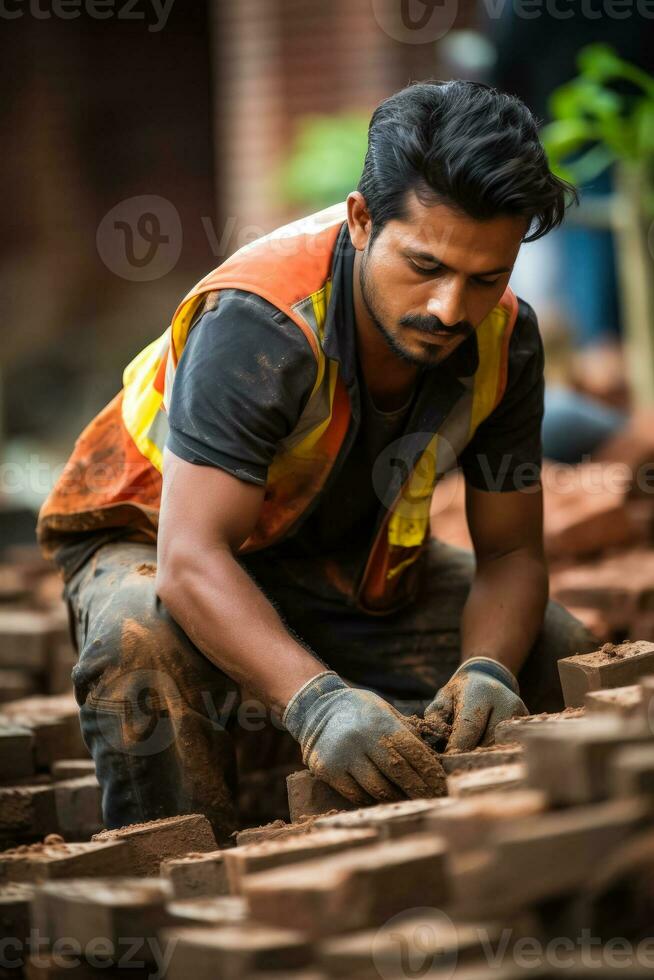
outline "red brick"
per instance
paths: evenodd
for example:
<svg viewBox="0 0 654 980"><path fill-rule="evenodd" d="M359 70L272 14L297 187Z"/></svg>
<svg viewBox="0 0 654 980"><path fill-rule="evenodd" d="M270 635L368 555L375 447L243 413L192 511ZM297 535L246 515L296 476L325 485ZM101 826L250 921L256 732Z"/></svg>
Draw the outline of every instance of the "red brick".
<svg viewBox="0 0 654 980"><path fill-rule="evenodd" d="M566 706L571 707L583 706L586 692L603 689L621 687L636 683L641 676L654 673L654 644L643 641L624 642L619 645L607 644L592 653L565 658L557 662Z"/></svg>
<svg viewBox="0 0 654 980"><path fill-rule="evenodd" d="M264 841L285 839L289 837L308 832L314 827L311 819L301 823L289 824L279 819L268 824L256 827L247 828L241 831L236 832L235 837L236 846L243 846Z"/></svg>
<svg viewBox="0 0 654 980"><path fill-rule="evenodd" d="M498 828L491 847L461 852L452 856L450 866L453 894L452 917L502 917L512 911L533 907L545 900L577 891L589 878L617 842L638 831L647 817L647 808L638 800L613 800L608 802L530 817L512 824L504 830Z"/></svg>
<svg viewBox="0 0 654 980"><path fill-rule="evenodd" d="M170 858L181 857L191 852L205 852L217 850L217 844L210 824L204 816L196 814L171 817L102 832L93 836L94 841L120 841L126 843L129 848L131 861L130 873L134 875L158 875L162 861Z"/></svg>
<svg viewBox="0 0 654 980"><path fill-rule="evenodd" d="M53 779L57 781L82 778L82 777L95 775L95 762L90 758L86 759L71 759L57 760L52 763L50 769Z"/></svg>
<svg viewBox="0 0 654 980"><path fill-rule="evenodd" d="M545 726L532 730L525 744L529 786L544 791L553 805L577 805L600 800L607 797L609 790L607 775L609 758L622 746L643 743L651 738L638 722L597 714L564 726Z"/></svg>
<svg viewBox="0 0 654 980"><path fill-rule="evenodd" d="M641 687L637 685L629 685L629 686L591 691L584 695L584 706L589 714L600 713L607 713L629 718L643 715L643 696Z"/></svg>
<svg viewBox="0 0 654 980"><path fill-rule="evenodd" d="M523 754L523 748L518 745L502 745L504 746L482 747L466 752L456 752L441 754L440 759L444 769L448 775L491 767L510 764L521 761Z"/></svg>
<svg viewBox="0 0 654 980"><path fill-rule="evenodd" d="M650 805L654 804L654 742L637 745L627 746L616 750L612 755L609 762L608 782L611 795L621 797L633 797L638 796L649 797Z"/></svg>
<svg viewBox="0 0 654 980"><path fill-rule="evenodd" d="M453 850L473 849L485 845L496 831L513 821L545 812L547 801L544 793L534 790L516 790L509 792L489 792L451 801L452 805L433 810L427 821L427 830L444 839Z"/></svg>
<svg viewBox="0 0 654 980"><path fill-rule="evenodd" d="M61 639L61 626L55 617L50 613L27 610L10 610L0 609L0 668L16 668L40 673L46 671L49 651L53 643Z"/></svg>
<svg viewBox="0 0 654 980"><path fill-rule="evenodd" d="M537 729L546 724L564 725L585 716L586 712L584 708L570 709L557 713L544 713L509 720L499 723L495 730L495 741L497 745L516 744L523 745L526 738L532 730Z"/></svg>
<svg viewBox="0 0 654 980"><path fill-rule="evenodd" d="M0 709L1 704L32 695L39 689L39 680L38 675L24 670L5 668L0 668Z"/></svg>
<svg viewBox="0 0 654 980"><path fill-rule="evenodd" d="M378 835L376 831L371 829L346 830L342 829L318 829L314 832L285 840L250 845L224 851L224 858L230 890L233 894L240 894L245 876L303 862L376 842Z"/></svg>
<svg viewBox="0 0 654 980"><path fill-rule="evenodd" d="M182 926L203 925L211 925L215 926L230 925L245 921L248 916L247 904L241 896L229 896L221 895L182 899L169 902L167 908L176 925Z"/></svg>
<svg viewBox="0 0 654 980"><path fill-rule="evenodd" d="M447 885L444 842L421 835L417 835L355 850L288 868L248 876L242 886L252 915L255 919L280 927L291 923L302 932L315 937L379 925L408 907L439 906L447 899Z"/></svg>
<svg viewBox="0 0 654 980"><path fill-rule="evenodd" d="M124 875L129 873L130 867L128 850L123 844L69 843L41 844L25 845L0 853L0 880L19 882L36 882L54 879L86 878L100 875L105 876Z"/></svg>
<svg viewBox="0 0 654 980"><path fill-rule="evenodd" d="M13 883L0 886L0 938L15 938L17 942L24 945L28 941L30 926L30 904L34 891L33 886L26 884L17 884ZM21 955L19 950L14 954L10 947L3 951L9 962Z"/></svg>
<svg viewBox="0 0 654 980"><path fill-rule="evenodd" d="M37 696L6 703L1 706L0 720L10 719L32 730L35 738L36 763L38 767L49 768L52 762L60 759L73 758L88 758L88 752L81 735L79 716L79 709L74 697L71 695Z"/></svg>
<svg viewBox="0 0 654 980"><path fill-rule="evenodd" d="M35 770L34 747L34 736L30 730L10 722L0 723L0 782L10 782L15 779L31 776Z"/></svg>
<svg viewBox="0 0 654 980"><path fill-rule="evenodd" d="M446 797L432 800L409 800L377 805L321 817L315 821L315 828L338 828L350 830L364 828L373 828L377 833L381 841L411 835L424 829L434 808L448 805L450 801Z"/></svg>
<svg viewBox="0 0 654 980"><path fill-rule="evenodd" d="M103 825L101 799L101 790L95 774L56 782L54 788L59 832L69 840L87 840L102 830Z"/></svg>
<svg viewBox="0 0 654 980"><path fill-rule="evenodd" d="M161 865L161 875L170 881L176 898L181 899L188 899L204 896L223 896L229 893L225 856L229 851L215 850L204 853L187 854L186 856L164 860Z"/></svg>
<svg viewBox="0 0 654 980"><path fill-rule="evenodd" d="M525 763L519 762L453 774L447 778L448 792L451 797L465 797L479 793L484 793L497 790L511 790L525 787L527 773Z"/></svg>
<svg viewBox="0 0 654 980"><path fill-rule="evenodd" d="M157 937L159 930L170 924L171 918L166 908L171 892L169 883L161 879L97 878L85 880L46 882L37 889L32 904L32 925L51 942L62 936L73 938L83 948L92 947L99 940L103 941L106 956L120 958L130 947L134 959L153 959L152 943ZM137 937L141 942L136 945L134 939L128 937Z"/></svg>
<svg viewBox="0 0 654 980"><path fill-rule="evenodd" d="M173 943L173 950L166 976L167 980L188 980L189 976L202 980L217 977L221 980L238 980L251 977L257 970L272 971L287 977L291 970L302 968L310 963L312 958L312 947L309 941L298 933L249 923L245 925L236 925L217 928L190 927L165 930L162 937L163 944Z"/></svg>
<svg viewBox="0 0 654 980"><path fill-rule="evenodd" d="M322 781L317 779L307 770L301 770L290 774L287 778L289 809L292 823L300 821L305 817L319 815L335 810L353 810L355 806Z"/></svg>
<svg viewBox="0 0 654 980"><path fill-rule="evenodd" d="M619 554L609 555L593 563L581 564L551 573L551 596L569 608L579 606L601 610L612 630L627 631L631 635L632 624L641 610L651 607L654 594L654 549L634 548Z"/></svg>
<svg viewBox="0 0 654 980"><path fill-rule="evenodd" d="M17 833L25 835L42 836L57 829L57 821L54 785L21 785L15 786L0 787L0 834Z"/></svg>

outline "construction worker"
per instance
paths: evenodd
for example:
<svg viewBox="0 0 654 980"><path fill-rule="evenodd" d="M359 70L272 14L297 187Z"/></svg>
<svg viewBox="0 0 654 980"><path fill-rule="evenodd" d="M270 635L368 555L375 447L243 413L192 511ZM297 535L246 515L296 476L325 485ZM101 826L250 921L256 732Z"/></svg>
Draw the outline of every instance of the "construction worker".
<svg viewBox="0 0 654 980"><path fill-rule="evenodd" d="M503 718L562 707L556 659L593 647L582 625L548 598L548 575L543 553L540 432L543 396L543 353L535 312L507 286L520 246L559 225L575 190L550 173L533 116L521 101L476 82L416 83L384 101L372 115L363 175L347 202L285 227L243 248L200 281L179 304L170 327L125 369L123 389L83 431L65 469L39 514L38 539L62 570L79 661L72 672L83 733L95 761L107 827L187 812L205 812L222 841L235 827L234 786L239 703L257 704L296 739L309 769L355 803L435 795L442 775L435 757L405 717L417 708L449 735L449 752L487 744ZM465 475L467 516L475 556L430 538L430 498L440 476L459 465Z"/></svg>

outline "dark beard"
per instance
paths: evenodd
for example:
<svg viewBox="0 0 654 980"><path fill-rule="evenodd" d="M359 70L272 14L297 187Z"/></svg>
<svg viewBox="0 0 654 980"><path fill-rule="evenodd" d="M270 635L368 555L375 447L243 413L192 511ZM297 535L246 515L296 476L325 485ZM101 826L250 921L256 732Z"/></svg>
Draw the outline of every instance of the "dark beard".
<svg viewBox="0 0 654 980"><path fill-rule="evenodd" d="M395 336L389 332L376 313L372 291L368 289L368 283L365 273L367 262L367 254L368 246L361 257L359 272L359 279L362 299L373 324L383 337L391 351L400 359L415 366L424 367L438 362L438 350L434 350L432 354L429 350L424 357L414 355L400 344Z"/></svg>

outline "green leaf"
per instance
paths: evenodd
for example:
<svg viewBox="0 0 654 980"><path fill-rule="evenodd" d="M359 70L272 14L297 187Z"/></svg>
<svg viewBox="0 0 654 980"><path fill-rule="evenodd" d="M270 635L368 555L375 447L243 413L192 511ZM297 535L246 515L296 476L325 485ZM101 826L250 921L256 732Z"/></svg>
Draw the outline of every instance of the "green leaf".
<svg viewBox="0 0 654 980"><path fill-rule="evenodd" d="M588 142L597 139L598 135L597 127L586 119L567 118L554 121L543 128L540 135L547 154L550 159L560 162L573 153L579 150Z"/></svg>
<svg viewBox="0 0 654 980"><path fill-rule="evenodd" d="M281 176L285 197L292 203L325 206L343 200L357 185L363 165L367 144L368 118L360 113L348 113L336 116L314 116L306 117L300 121L290 154L283 168Z"/></svg>
<svg viewBox="0 0 654 980"><path fill-rule="evenodd" d="M621 76L624 70L625 62L620 59L615 50L609 45L602 43L597 43L586 46L578 53L577 64L582 74L591 81L604 82L610 79Z"/></svg>

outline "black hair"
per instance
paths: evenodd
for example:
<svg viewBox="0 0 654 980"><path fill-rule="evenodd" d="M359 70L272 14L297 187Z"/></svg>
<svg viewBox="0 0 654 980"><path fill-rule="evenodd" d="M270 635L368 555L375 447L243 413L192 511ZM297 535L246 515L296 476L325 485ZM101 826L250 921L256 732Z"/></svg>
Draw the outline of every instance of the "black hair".
<svg viewBox="0 0 654 980"><path fill-rule="evenodd" d="M372 223L372 241L390 219L406 219L407 193L413 188L421 202L428 205L438 200L480 221L501 215L521 215L528 219L528 233L535 222L535 229L522 240L535 241L562 223L567 205L579 201L575 186L552 174L539 136L536 118L520 99L482 83L463 80L444 81L432 80L412 84L383 101L372 114L368 134L368 148L358 189L365 198Z"/></svg>

